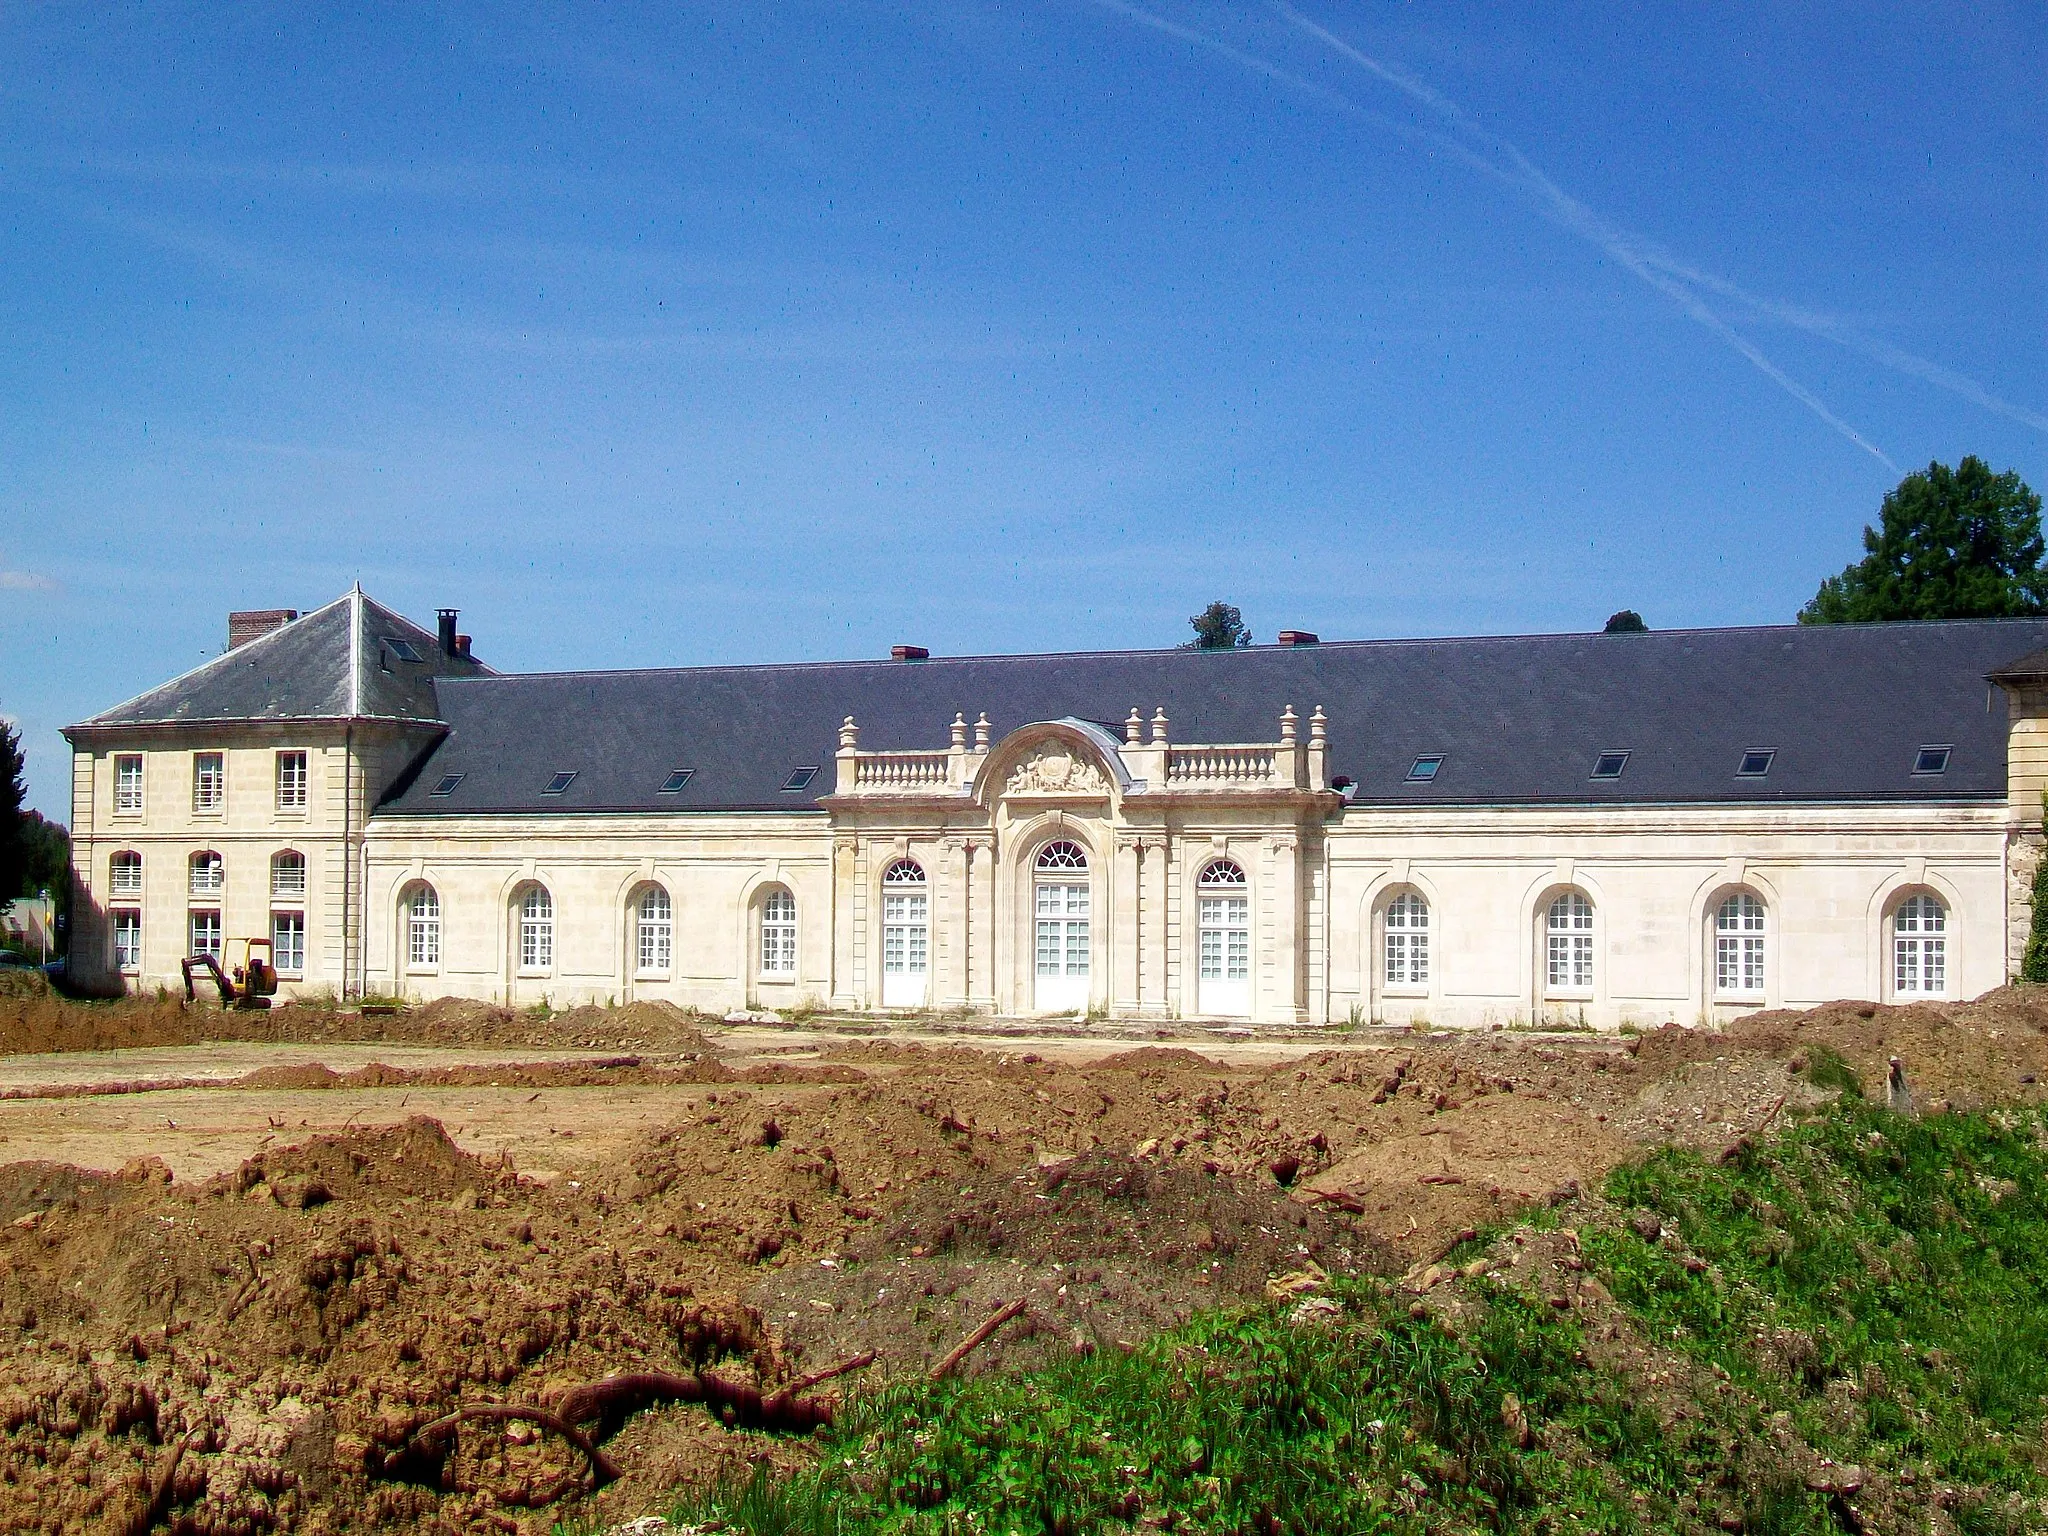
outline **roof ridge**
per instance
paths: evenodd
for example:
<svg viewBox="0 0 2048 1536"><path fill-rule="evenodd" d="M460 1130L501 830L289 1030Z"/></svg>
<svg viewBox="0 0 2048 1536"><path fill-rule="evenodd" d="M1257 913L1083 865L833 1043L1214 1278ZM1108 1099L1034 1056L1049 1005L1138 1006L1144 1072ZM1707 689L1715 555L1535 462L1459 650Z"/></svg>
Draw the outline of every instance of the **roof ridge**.
<svg viewBox="0 0 2048 1536"><path fill-rule="evenodd" d="M2039 624L2048 614L1960 619L1890 621L1820 625L1793 623L1762 625L1700 626L1611 635L1601 631L1561 631L1431 636L1396 636L1324 641L1308 646L1258 645L1202 654L1237 656L1398 647L1576 641L1653 644L1663 640L1718 636L1812 635L1818 638L1832 633L1882 631L1911 632L1941 627ZM435 684L523 680L658 676L662 675L912 666L931 669L951 664L995 662L1068 661L1198 654L1191 645L1090 650L1005 652L931 656L909 663L881 657L801 659L788 661L718 662L647 667L549 669L529 672L493 672L486 676L437 676Z"/></svg>
<svg viewBox="0 0 2048 1536"><path fill-rule="evenodd" d="M245 656L252 648L264 645L285 631L306 623L333 608L346 599L344 595L288 621L241 645L224 651L169 679L145 689L130 697L104 709L78 724L90 726L155 694L186 682L231 658Z"/></svg>

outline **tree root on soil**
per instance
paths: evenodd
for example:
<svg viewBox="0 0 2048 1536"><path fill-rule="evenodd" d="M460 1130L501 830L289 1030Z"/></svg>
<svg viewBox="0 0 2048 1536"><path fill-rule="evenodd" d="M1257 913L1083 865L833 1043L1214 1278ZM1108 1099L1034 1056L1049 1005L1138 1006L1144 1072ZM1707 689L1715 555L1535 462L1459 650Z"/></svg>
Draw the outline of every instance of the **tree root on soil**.
<svg viewBox="0 0 2048 1536"><path fill-rule="evenodd" d="M1025 1299L1019 1298L1002 1306L958 1344L951 1352L934 1365L929 1374L931 1380L938 1381L950 1374L970 1353L988 1339L1005 1323L1025 1310L1027 1303Z"/></svg>
<svg viewBox="0 0 2048 1536"><path fill-rule="evenodd" d="M659 1371L624 1373L569 1389L555 1400L556 1411L562 1420L575 1424L598 1422L600 1435L608 1434L634 1413L660 1402L681 1401L704 1403L727 1425L805 1434L832 1424L837 1405L833 1398L803 1396L816 1385L873 1363L876 1354L869 1350L769 1393L704 1372L682 1375Z"/></svg>

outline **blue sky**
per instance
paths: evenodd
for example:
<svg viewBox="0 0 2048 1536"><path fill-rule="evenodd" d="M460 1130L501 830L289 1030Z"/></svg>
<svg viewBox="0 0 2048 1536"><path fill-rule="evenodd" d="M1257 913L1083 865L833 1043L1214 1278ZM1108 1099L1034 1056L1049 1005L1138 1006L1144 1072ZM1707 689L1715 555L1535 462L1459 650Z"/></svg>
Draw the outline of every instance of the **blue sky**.
<svg viewBox="0 0 2048 1536"><path fill-rule="evenodd" d="M1336 637L1594 628L1624 605L1661 627L1785 621L1841 565L1902 470L1973 452L2048 489L2048 14L2038 6L1232 5L1024 4L381 8L22 5L0 12L0 698L28 741L32 804L69 813L61 727L217 653L230 607L317 606L354 582L419 618L458 605L483 657L513 670L878 655L902 640L950 653L1176 644L1207 599L1236 601L1260 639L1292 626Z"/></svg>

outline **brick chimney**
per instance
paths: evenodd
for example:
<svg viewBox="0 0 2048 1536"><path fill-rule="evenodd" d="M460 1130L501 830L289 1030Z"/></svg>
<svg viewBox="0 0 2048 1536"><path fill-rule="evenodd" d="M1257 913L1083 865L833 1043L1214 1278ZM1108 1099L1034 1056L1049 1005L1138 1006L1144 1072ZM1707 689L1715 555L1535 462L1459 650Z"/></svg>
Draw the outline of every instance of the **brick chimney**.
<svg viewBox="0 0 2048 1536"><path fill-rule="evenodd" d="M231 611L228 617L228 650L232 651L277 629L299 618L298 610L284 608L263 610Z"/></svg>
<svg viewBox="0 0 2048 1536"><path fill-rule="evenodd" d="M1319 636L1313 632L1290 629L1283 629L1278 632L1277 643L1282 646L1290 647L1313 646L1319 643Z"/></svg>
<svg viewBox="0 0 2048 1536"><path fill-rule="evenodd" d="M922 646L904 644L891 647L891 659L899 661L920 661L928 659L930 654L928 648Z"/></svg>

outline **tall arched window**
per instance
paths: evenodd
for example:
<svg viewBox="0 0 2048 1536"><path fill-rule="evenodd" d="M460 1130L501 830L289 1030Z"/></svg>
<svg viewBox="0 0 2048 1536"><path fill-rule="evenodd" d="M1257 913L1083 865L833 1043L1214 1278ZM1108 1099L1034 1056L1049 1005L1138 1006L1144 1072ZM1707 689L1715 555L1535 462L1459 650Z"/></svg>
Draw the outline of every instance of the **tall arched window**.
<svg viewBox="0 0 2048 1536"><path fill-rule="evenodd" d="M885 1007L923 1007L929 968L929 904L925 872L914 859L904 858L894 861L883 873L883 927L882 1002Z"/></svg>
<svg viewBox="0 0 2048 1536"><path fill-rule="evenodd" d="M271 891L274 898L303 899L306 893L306 861L304 855L296 851L286 850L274 855L271 862Z"/></svg>
<svg viewBox="0 0 2048 1536"><path fill-rule="evenodd" d="M420 882L411 888L406 903L407 959L408 969L430 970L438 967L441 961L441 909L437 893L431 885Z"/></svg>
<svg viewBox="0 0 2048 1536"><path fill-rule="evenodd" d="M1894 991L1902 997L1937 996L1946 994L1946 943L1947 907L1936 895L1924 892L1908 897L1896 911L1893 927Z"/></svg>
<svg viewBox="0 0 2048 1536"><path fill-rule="evenodd" d="M115 897L140 897L143 892L143 861L141 853L125 850L116 852L111 856L109 886L110 894Z"/></svg>
<svg viewBox="0 0 2048 1536"><path fill-rule="evenodd" d="M1250 937L1248 883L1243 868L1231 859L1216 859L1205 867L1198 883L1198 977L1201 993L1200 1010L1206 1014L1243 1014L1249 1012L1249 971Z"/></svg>
<svg viewBox="0 0 2048 1536"><path fill-rule="evenodd" d="M1591 903L1582 891L1572 890L1559 895L1549 905L1546 921L1546 991L1553 995L1590 995L1594 985L1593 923L1594 915Z"/></svg>
<svg viewBox="0 0 2048 1536"><path fill-rule="evenodd" d="M672 908L669 893L660 885L651 885L643 891L637 906L636 962L638 975L667 975L672 965Z"/></svg>
<svg viewBox="0 0 2048 1536"><path fill-rule="evenodd" d="M554 911L550 892L544 886L534 885L527 889L521 901L519 911L519 968L529 972L551 970L553 961Z"/></svg>
<svg viewBox="0 0 2048 1536"><path fill-rule="evenodd" d="M1715 989L1718 996L1760 997L1765 989L1766 941L1766 908L1754 894L1745 891L1732 894L1718 906L1715 921Z"/></svg>
<svg viewBox="0 0 2048 1536"><path fill-rule="evenodd" d="M1089 1001L1091 948L1088 861L1085 851L1073 841L1060 840L1047 843L1036 855L1034 880L1035 948L1034 1007L1045 1012L1085 1009Z"/></svg>
<svg viewBox="0 0 2048 1536"><path fill-rule="evenodd" d="M792 977L797 971L797 910L793 895L786 888L774 887L767 892L760 904L760 974L765 977Z"/></svg>
<svg viewBox="0 0 2048 1536"><path fill-rule="evenodd" d="M1419 892L1410 890L1399 893L1387 906L1384 921L1384 981L1389 988L1420 988L1428 985L1430 978L1430 914L1428 904Z"/></svg>
<svg viewBox="0 0 2048 1536"><path fill-rule="evenodd" d="M207 851L193 854L189 862L189 886L191 894L198 896L218 896L224 888L224 866L222 857L218 852Z"/></svg>

